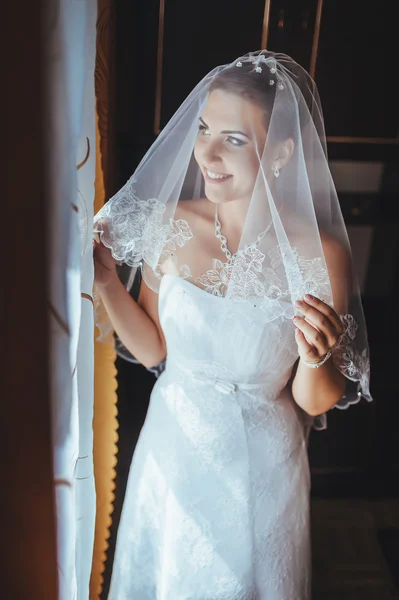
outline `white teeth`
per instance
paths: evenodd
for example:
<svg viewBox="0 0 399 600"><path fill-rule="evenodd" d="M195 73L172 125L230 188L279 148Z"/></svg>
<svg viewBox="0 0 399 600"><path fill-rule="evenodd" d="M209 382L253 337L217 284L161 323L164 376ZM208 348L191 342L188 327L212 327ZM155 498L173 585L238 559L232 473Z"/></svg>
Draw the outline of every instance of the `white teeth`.
<svg viewBox="0 0 399 600"><path fill-rule="evenodd" d="M209 178L214 179L224 179L230 176L227 175L223 175L212 172L211 172L208 170L206 170L206 172Z"/></svg>

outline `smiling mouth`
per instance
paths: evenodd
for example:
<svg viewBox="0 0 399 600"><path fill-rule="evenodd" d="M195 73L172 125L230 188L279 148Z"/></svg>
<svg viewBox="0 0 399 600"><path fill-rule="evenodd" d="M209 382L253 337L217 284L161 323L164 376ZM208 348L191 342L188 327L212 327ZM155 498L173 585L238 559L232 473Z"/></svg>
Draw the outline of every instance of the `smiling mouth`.
<svg viewBox="0 0 399 600"><path fill-rule="evenodd" d="M228 175L212 171L205 168L204 170L205 178L206 180L211 182L214 183L221 183L232 177L232 175Z"/></svg>

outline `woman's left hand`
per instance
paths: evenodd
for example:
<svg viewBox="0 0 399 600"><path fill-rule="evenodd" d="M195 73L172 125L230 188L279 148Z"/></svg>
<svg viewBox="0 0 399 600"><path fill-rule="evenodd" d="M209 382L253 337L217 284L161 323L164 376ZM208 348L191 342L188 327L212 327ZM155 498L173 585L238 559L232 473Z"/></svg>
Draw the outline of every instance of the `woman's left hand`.
<svg viewBox="0 0 399 600"><path fill-rule="evenodd" d="M294 325L296 326L295 335L300 357L303 361L311 363L316 363L320 362L338 341L343 332L343 327L340 319L338 315L329 305L313 296L306 294L302 301L295 302L297 307L304 317L295 316L293 319Z"/></svg>

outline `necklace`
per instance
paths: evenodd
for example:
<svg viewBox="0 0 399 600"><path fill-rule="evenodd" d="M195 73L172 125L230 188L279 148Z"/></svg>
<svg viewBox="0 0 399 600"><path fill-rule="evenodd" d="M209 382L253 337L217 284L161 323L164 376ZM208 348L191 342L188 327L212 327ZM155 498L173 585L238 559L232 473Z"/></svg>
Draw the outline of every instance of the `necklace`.
<svg viewBox="0 0 399 600"><path fill-rule="evenodd" d="M232 263L237 253L233 255L227 246L227 238L222 234L221 229L221 224L218 218L218 206L216 203L215 218L215 234L216 238L220 240L221 244L221 251L225 254L228 263ZM273 220L265 230L258 235L254 244L256 246L264 237L272 225ZM246 251L253 243L250 243L245 245L242 251ZM280 215L282 208L278 212Z"/></svg>

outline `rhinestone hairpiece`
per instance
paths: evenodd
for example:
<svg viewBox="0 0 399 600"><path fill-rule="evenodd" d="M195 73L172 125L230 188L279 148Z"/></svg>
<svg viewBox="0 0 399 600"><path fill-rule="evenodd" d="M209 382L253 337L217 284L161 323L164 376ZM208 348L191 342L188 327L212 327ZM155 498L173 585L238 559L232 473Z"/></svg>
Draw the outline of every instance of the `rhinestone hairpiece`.
<svg viewBox="0 0 399 600"><path fill-rule="evenodd" d="M242 67L243 62L249 62L253 64L255 68L255 73L262 73L263 69L260 63L261 63L267 66L269 70L271 75L276 75L278 83L277 87L280 91L284 89L284 85L281 80L279 76L276 64L275 58L271 56L265 56L262 51L255 57L251 56L244 60L240 60L236 63L236 67ZM277 82L273 79L269 79L269 84L272 86Z"/></svg>

